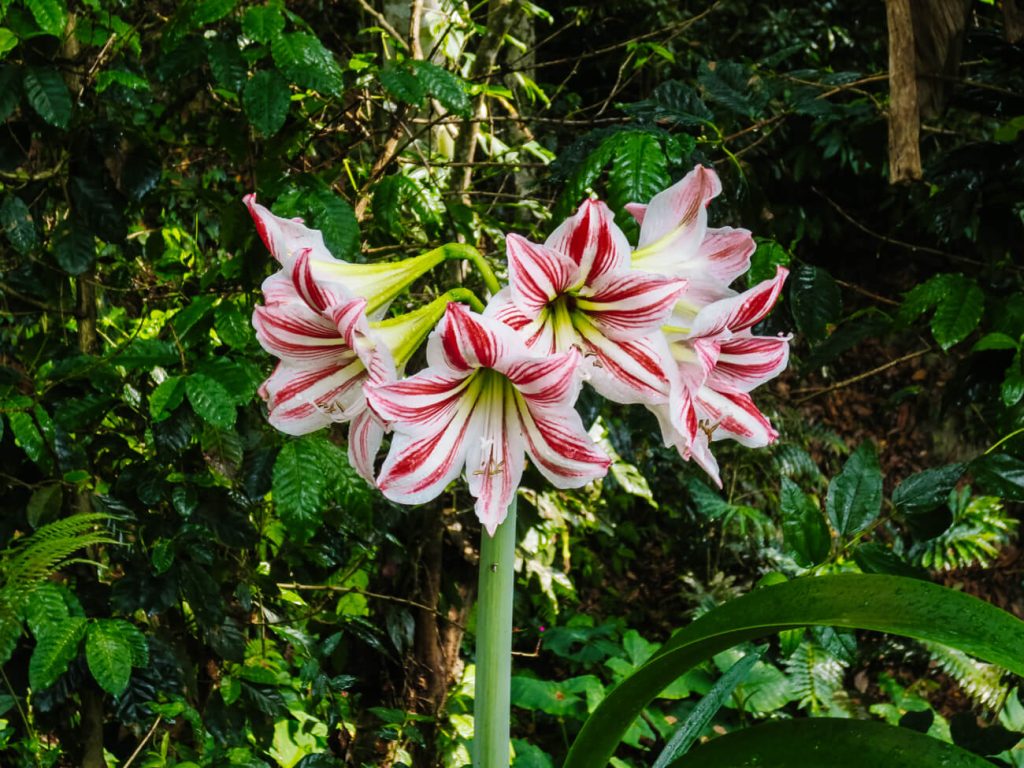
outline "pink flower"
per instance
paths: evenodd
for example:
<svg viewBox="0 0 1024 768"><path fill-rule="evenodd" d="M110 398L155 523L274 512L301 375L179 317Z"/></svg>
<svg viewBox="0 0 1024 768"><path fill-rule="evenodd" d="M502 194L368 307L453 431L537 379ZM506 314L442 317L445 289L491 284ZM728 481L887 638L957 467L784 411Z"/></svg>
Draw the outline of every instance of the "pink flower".
<svg viewBox="0 0 1024 768"><path fill-rule="evenodd" d="M551 234L543 246L516 235L507 236L510 285L491 300L486 313L518 331L532 349L547 354L578 348L583 351L591 383L604 396L618 403L667 403L671 387L667 344L659 329L686 288L686 280L630 269L629 244L604 203L589 199Z"/></svg>
<svg viewBox="0 0 1024 768"><path fill-rule="evenodd" d="M457 304L451 304L427 343L428 368L402 381L369 384L366 389L371 408L394 430L391 448L376 482L386 497L400 503L417 504L437 497L462 470L476 503L476 513L491 536L505 517L524 471L526 453L540 472L558 488L579 487L606 474L610 461L588 436L573 405L579 391L579 354L575 349L561 354L538 354L527 349L522 339L502 323L480 316Z"/></svg>

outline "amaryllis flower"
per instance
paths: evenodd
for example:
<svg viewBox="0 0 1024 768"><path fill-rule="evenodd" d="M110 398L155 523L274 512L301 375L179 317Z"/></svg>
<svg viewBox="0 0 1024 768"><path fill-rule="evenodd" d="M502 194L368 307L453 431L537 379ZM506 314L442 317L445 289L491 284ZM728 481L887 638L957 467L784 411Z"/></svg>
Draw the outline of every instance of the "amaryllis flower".
<svg viewBox="0 0 1024 768"><path fill-rule="evenodd" d="M376 483L386 497L403 504L419 504L436 497L464 470L470 493L476 498L476 513L491 536L505 517L520 481L527 453L538 470L557 488L577 488L605 474L611 461L593 444L573 406L580 388L578 351L542 355L527 349L521 337L499 322L476 314L458 304L451 304L427 343L427 368L413 376L395 383L366 385L369 404L394 432L391 447Z"/></svg>
<svg viewBox="0 0 1024 768"><path fill-rule="evenodd" d="M631 269L629 244L604 203L589 199L540 246L514 234L507 237L510 286L493 297L486 312L518 331L532 349L544 353L564 352L577 347L584 352L591 383L604 396L619 403L665 403L671 389L669 360L664 338L658 330L686 288L686 280Z"/></svg>
<svg viewBox="0 0 1024 768"><path fill-rule="evenodd" d="M675 314L666 335L677 367L679 388L674 392L671 405L652 408L659 417L667 444L674 444L685 458L692 458L720 485L717 463L710 451L709 441L731 439L749 447L763 447L774 441L778 434L754 403L749 393L756 387L774 377L784 369L788 361L789 337L756 337L750 329L769 313L777 300L788 272L780 266L774 279L765 281L743 293L708 304L689 318Z"/></svg>
<svg viewBox="0 0 1024 768"><path fill-rule="evenodd" d="M728 227L707 228L707 206L721 191L721 182L713 170L698 165L678 183L655 195L647 205L631 204L626 206L641 226L637 248L632 252L632 266L637 269L688 279L688 287L684 300L695 307L732 295L725 288L748 269L755 246L749 230Z"/></svg>
<svg viewBox="0 0 1024 768"><path fill-rule="evenodd" d="M402 261L367 264L350 263L334 257L325 246L321 232L305 226L300 219L287 219L277 216L256 202L255 195L249 194L244 199L262 240L272 255L288 272L293 269L296 260L304 254L308 254L307 274L311 282L319 285L325 290L343 294L351 298L361 297L367 300L367 313L373 320L383 317L390 303L417 279L446 259L460 256L458 250L446 246Z"/></svg>
<svg viewBox="0 0 1024 768"><path fill-rule="evenodd" d="M265 305L254 308L253 323L263 348L281 361L259 391L268 404L270 424L290 435L308 434L332 423L352 422L349 431L349 455L352 466L372 484L374 473L373 463L384 433L384 424L367 408L362 386L369 382L391 382L442 314L448 298L439 299L412 313L373 324L366 318L367 299L349 297L339 287L319 284L311 275L312 256L308 248L292 262L292 267L275 273L263 283Z"/></svg>

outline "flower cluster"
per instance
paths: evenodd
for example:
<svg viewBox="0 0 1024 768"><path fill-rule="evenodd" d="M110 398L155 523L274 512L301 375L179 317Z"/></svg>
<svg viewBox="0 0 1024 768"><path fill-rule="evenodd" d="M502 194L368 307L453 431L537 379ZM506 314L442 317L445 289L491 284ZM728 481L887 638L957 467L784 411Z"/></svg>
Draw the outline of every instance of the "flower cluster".
<svg viewBox="0 0 1024 768"><path fill-rule="evenodd" d="M633 249L605 203L589 199L540 245L515 234L507 236L508 282L484 305L459 287L410 312L386 317L390 304L417 279L447 258L465 257L466 247L441 248L401 262L371 265L347 263L330 256L319 232L275 216L249 196L245 199L264 243L283 268L263 283L265 302L252 317L260 343L281 361L262 389L272 425L298 436L337 422L349 422L349 456L354 467L393 501L414 504L435 498L462 472L476 501L476 513L490 534L500 524L522 478L526 456L556 488L576 488L605 475L610 460L590 438L573 406L584 380L612 402L644 405L659 418L663 439L721 483L709 442L730 438L752 448L768 445L778 434L750 398L750 391L786 368L789 338L753 335L752 328L769 313L783 288L786 270L740 294L728 286L749 268L755 245L748 230L707 226L707 207L722 188L714 171L700 166L645 204L627 206L641 227L638 244ZM403 368L426 339L426 368L406 378ZM387 431L392 434L389 451L378 471L374 461Z"/></svg>

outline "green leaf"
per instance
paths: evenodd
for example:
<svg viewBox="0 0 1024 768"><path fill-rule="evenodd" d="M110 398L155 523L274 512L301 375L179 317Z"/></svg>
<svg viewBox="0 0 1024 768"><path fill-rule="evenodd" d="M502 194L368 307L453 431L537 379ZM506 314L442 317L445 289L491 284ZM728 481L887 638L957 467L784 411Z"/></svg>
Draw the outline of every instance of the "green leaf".
<svg viewBox="0 0 1024 768"><path fill-rule="evenodd" d="M30 591L24 612L26 621L33 636L37 639L47 632L49 627L69 618L69 610L60 587L51 582L43 582Z"/></svg>
<svg viewBox="0 0 1024 768"><path fill-rule="evenodd" d="M245 36L256 42L265 44L270 43L284 30L285 20L278 7L270 6L254 6L247 9L242 21L242 29Z"/></svg>
<svg viewBox="0 0 1024 768"><path fill-rule="evenodd" d="M687 752L700 736L718 711L732 696L733 692L760 659L764 651L763 647L753 652L749 653L730 667L690 712L683 723L658 757L652 768L666 768Z"/></svg>
<svg viewBox="0 0 1024 768"><path fill-rule="evenodd" d="M961 276L941 273L916 286L905 294L903 302L898 311L898 317L903 324L909 324L925 313L938 305L948 293L950 285Z"/></svg>
<svg viewBox="0 0 1024 768"><path fill-rule="evenodd" d="M826 509L829 518L839 535L847 535L861 531L881 513L883 476L874 446L866 441L860 445L848 459L839 475L833 478L829 485L826 501Z"/></svg>
<svg viewBox="0 0 1024 768"><path fill-rule="evenodd" d="M763 238L756 238L756 249L751 258L751 266L746 278L748 287L752 287L763 281L775 277L778 266L789 266L793 257L786 249L774 240Z"/></svg>
<svg viewBox="0 0 1024 768"><path fill-rule="evenodd" d="M1019 350L1014 356L1004 375L1000 391L1002 401L1006 407L1011 408L1017 404L1024 395L1024 372L1022 368L1021 354Z"/></svg>
<svg viewBox="0 0 1024 768"><path fill-rule="evenodd" d="M218 337L226 344L236 350L244 350L250 346L255 337L250 320L238 310L234 304L225 302L216 307L214 326Z"/></svg>
<svg viewBox="0 0 1024 768"><path fill-rule="evenodd" d="M239 92L246 83L247 73L247 66L237 45L234 41L215 39L208 42L207 52L210 68L218 85L232 92Z"/></svg>
<svg viewBox="0 0 1024 768"><path fill-rule="evenodd" d="M37 528L58 516L63 502L63 490L60 483L53 483L42 486L33 492L29 500L26 511L26 517L32 528Z"/></svg>
<svg viewBox="0 0 1024 768"><path fill-rule="evenodd" d="M464 118L470 117L472 110L472 103L467 90L465 81L457 75L432 62L423 60L414 60L412 65L419 80L428 93L435 97L442 106L449 111Z"/></svg>
<svg viewBox="0 0 1024 768"><path fill-rule="evenodd" d="M792 552L797 563L805 568L821 563L828 557L831 546L831 537L823 516L812 500L789 478L782 477L780 499L783 537L787 549Z"/></svg>
<svg viewBox="0 0 1024 768"><path fill-rule="evenodd" d="M757 112L750 86L750 73L746 67L738 62L719 61L712 64L702 61L697 79L708 98L741 115L752 116Z"/></svg>
<svg viewBox="0 0 1024 768"><path fill-rule="evenodd" d="M585 723L564 764L564 768L589 768L606 765L628 727L665 686L704 660L734 645L789 629L811 625L831 626L885 632L953 647L1019 674L1024 673L1024 623L1005 611L963 593L924 581L885 575L843 574L802 578L757 590L713 609L677 633L646 664L612 690ZM807 753L792 751L792 742L784 741L791 753L807 760ZM696 759L698 749L688 755L687 760ZM828 760L835 757L831 750L827 751Z"/></svg>
<svg viewBox="0 0 1024 768"><path fill-rule="evenodd" d="M188 398L194 410L203 420L216 427L225 428L232 427L235 421L236 415L235 405L231 396L219 381L203 374L192 374L185 379L185 390Z"/></svg>
<svg viewBox="0 0 1024 768"><path fill-rule="evenodd" d="M961 463L955 463L943 467L928 469L910 476L904 480L897 486L892 495L892 502L897 512L906 515L926 513L946 503L950 493L955 487L967 467Z"/></svg>
<svg viewBox="0 0 1024 768"><path fill-rule="evenodd" d="M343 199L335 195L328 187L312 191L310 198L310 208L313 215L313 224L322 231L324 242L331 254L338 258L347 259L359 253L360 237L359 225L352 207Z"/></svg>
<svg viewBox="0 0 1024 768"><path fill-rule="evenodd" d="M974 280L957 274L956 279L948 280L948 290L937 307L931 321L932 335L945 351L964 339L978 326L983 312L985 299L984 293Z"/></svg>
<svg viewBox="0 0 1024 768"><path fill-rule="evenodd" d="M857 565L864 573L879 574L889 574L913 578L928 579L928 573L924 569L911 565L898 556L890 549L878 543L869 542L860 544L853 552L853 558Z"/></svg>
<svg viewBox="0 0 1024 768"><path fill-rule="evenodd" d="M67 21L67 9L63 0L26 0L26 4L36 21L40 29L47 34L59 37L63 35Z"/></svg>
<svg viewBox="0 0 1024 768"><path fill-rule="evenodd" d="M8 52L16 47L18 43L18 37L9 29L0 27L0 59L2 59Z"/></svg>
<svg viewBox="0 0 1024 768"><path fill-rule="evenodd" d="M21 84L20 69L12 65L0 65L0 122L5 122L19 104L21 91Z"/></svg>
<svg viewBox="0 0 1024 768"><path fill-rule="evenodd" d="M37 242L37 234L35 224L29 208L20 197L12 194L5 197L3 202L0 206L0 226L8 239L17 251L24 254L32 250Z"/></svg>
<svg viewBox="0 0 1024 768"><path fill-rule="evenodd" d="M821 268L807 265L803 265L796 270L790 279L791 310L798 329L804 335L812 342L816 343L824 340L839 321L842 310L842 299L838 286L828 272Z"/></svg>
<svg viewBox="0 0 1024 768"><path fill-rule="evenodd" d="M379 74L380 82L388 92L397 100L412 105L421 105L425 96L425 90L423 85L413 72L401 65L391 65L381 70Z"/></svg>
<svg viewBox="0 0 1024 768"><path fill-rule="evenodd" d="M16 442L33 462L39 463L45 455L45 443L36 423L29 413L22 411L17 411L8 415L11 430Z"/></svg>
<svg viewBox="0 0 1024 768"><path fill-rule="evenodd" d="M564 683L521 676L512 676L510 683L510 700L512 705L523 709L541 711L557 717L578 713L582 708L583 702L578 691L570 690Z"/></svg>
<svg viewBox="0 0 1024 768"><path fill-rule="evenodd" d="M124 634L122 622L105 620L97 620L89 625L86 640L86 659L89 669L97 683L106 691L114 696L120 696L127 688L130 679L132 664L132 649Z"/></svg>
<svg viewBox="0 0 1024 768"><path fill-rule="evenodd" d="M233 478L241 464L244 450L241 437L232 429L220 429L208 424L204 427L201 437L201 444L204 458L211 467L220 474L226 477Z"/></svg>
<svg viewBox="0 0 1024 768"><path fill-rule="evenodd" d="M290 106L290 92L287 82L276 71L260 70L247 82L243 94L243 105L247 116L253 127L263 135L272 136L284 125Z"/></svg>
<svg viewBox="0 0 1024 768"><path fill-rule="evenodd" d="M72 223L68 226L64 227L54 242L53 247L54 255L57 262L65 271L72 275L79 275L85 272L92 266L96 252L95 238L92 233L85 229Z"/></svg>
<svg viewBox="0 0 1024 768"><path fill-rule="evenodd" d="M312 34L300 32L283 34L273 40L271 48L274 61L280 71L293 82L301 87L316 90L329 95L338 95L342 88L342 73L331 52Z"/></svg>
<svg viewBox="0 0 1024 768"><path fill-rule="evenodd" d="M195 7L190 20L192 25L199 27L212 23L221 19L230 14L237 4L238 0L202 0Z"/></svg>
<svg viewBox="0 0 1024 768"><path fill-rule="evenodd" d="M602 141L597 147L587 154L585 158L568 178L554 210L555 219L566 217L585 197L588 189L592 186L612 157L616 147L618 134L613 134Z"/></svg>
<svg viewBox="0 0 1024 768"><path fill-rule="evenodd" d="M1013 501L1024 501L1024 461L1005 453L998 453L982 456L970 463L970 470L978 484L988 493ZM12 416L12 430L14 425Z"/></svg>
<svg viewBox="0 0 1024 768"><path fill-rule="evenodd" d="M985 335L978 340L971 349L972 354L980 351L997 350L1019 349L1019 343L1005 333L994 332Z"/></svg>
<svg viewBox="0 0 1024 768"><path fill-rule="evenodd" d="M275 462L272 478L272 492L278 513L289 532L301 541L307 540L322 522L322 512L328 484L326 475L318 469L321 452L317 444L321 437L308 437L287 442L280 451Z"/></svg>
<svg viewBox="0 0 1024 768"><path fill-rule="evenodd" d="M756 764L760 768L904 768L991 768L991 763L958 747L909 729L872 721L831 718L814 718L788 721L778 721L741 729L711 740L670 765L688 768L732 768Z"/></svg>
<svg viewBox="0 0 1024 768"><path fill-rule="evenodd" d="M665 155L658 140L651 133L621 133L612 157L608 177L608 202L621 222L633 221L632 217L624 211L624 205L633 202L646 202L669 184Z"/></svg>
<svg viewBox="0 0 1024 768"><path fill-rule="evenodd" d="M44 121L59 128L66 128L70 122L72 110L71 96L61 75L56 69L50 68L34 67L26 70L23 80L23 86L28 102Z"/></svg>
<svg viewBox="0 0 1024 768"><path fill-rule="evenodd" d="M144 77L132 72L124 70L105 70L98 73L96 77L96 93L103 93L114 84L133 91L148 91L150 87L149 81Z"/></svg>
<svg viewBox="0 0 1024 768"><path fill-rule="evenodd" d="M52 685L60 675L64 673L70 663L77 655L80 641L85 633L87 619L83 617L71 617L48 625L43 628L29 662L29 683L34 690L39 691Z"/></svg>

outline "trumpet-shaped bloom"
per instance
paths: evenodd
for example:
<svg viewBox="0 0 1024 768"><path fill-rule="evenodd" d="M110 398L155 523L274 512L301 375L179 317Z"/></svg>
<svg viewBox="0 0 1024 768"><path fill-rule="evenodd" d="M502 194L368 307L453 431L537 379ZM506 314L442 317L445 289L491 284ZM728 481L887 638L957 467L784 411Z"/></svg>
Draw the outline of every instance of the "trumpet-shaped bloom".
<svg viewBox="0 0 1024 768"><path fill-rule="evenodd" d="M505 517L524 470L526 453L540 472L557 488L579 487L605 474L611 461L590 439L573 405L579 391L579 352L574 349L562 354L539 354L527 349L521 337L502 323L475 314L459 304L451 304L427 343L428 368L402 381L369 384L366 389L371 408L394 430L393 443L376 482L386 497L401 503L418 504L438 496L463 469L479 518L491 536Z"/></svg>
<svg viewBox="0 0 1024 768"><path fill-rule="evenodd" d="M679 182L654 196L648 205L632 204L626 206L641 226L638 244L632 255L633 268L684 278L689 281L686 301L697 307L729 296L728 285L748 269L755 246L750 232L746 229L722 228L707 228L707 208L711 200L721 192L721 182L713 170L698 165Z"/></svg>
<svg viewBox="0 0 1024 768"><path fill-rule="evenodd" d="M619 403L667 403L671 387L671 366L666 343L659 329L686 288L686 280L630 269L629 244L604 203L589 199L551 234L543 246L514 234L507 237L510 286L491 299L486 312L519 332L532 349L547 354L578 348L584 352L591 383L604 396Z"/></svg>
<svg viewBox="0 0 1024 768"><path fill-rule="evenodd" d="M356 264L343 261L332 256L325 245L320 231L306 227L300 219L287 219L277 216L256 202L255 195L249 194L244 200L256 225L259 234L266 247L286 271L292 271L295 263L304 254L308 254L307 276L310 282L309 291L322 290L354 298L361 297L367 301L367 313L373 320L383 317L390 303L418 278L454 254L452 247L442 247L414 257L396 262L369 264Z"/></svg>
<svg viewBox="0 0 1024 768"><path fill-rule="evenodd" d="M377 323L370 323L365 314L368 302L363 298L350 298L336 286L319 284L312 276L313 253L308 249L292 261L291 269L282 270L264 281L265 306L256 306L252 321L263 349L281 359L276 369L259 390L268 405L270 424L291 435L307 434L334 423L349 422L349 455L351 464L366 479L373 483L373 463L384 433L384 424L367 407L362 387L369 382L391 382L443 312L447 300L437 300L415 312Z"/></svg>
<svg viewBox="0 0 1024 768"><path fill-rule="evenodd" d="M689 328L671 327L667 336L678 373L679 388L674 392L671 405L652 408L658 415L667 444L674 444L685 458L692 458L720 485L718 466L710 450L709 441L731 439L749 447L763 447L774 441L778 434L754 403L749 392L784 370L788 360L789 337L756 337L750 329L768 315L777 300L788 272L780 266L775 278L763 282L746 292L708 304L689 319L673 318L673 322L689 322Z"/></svg>

